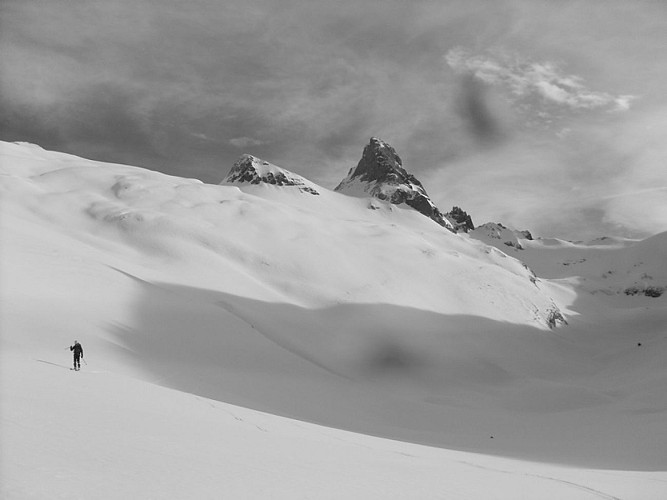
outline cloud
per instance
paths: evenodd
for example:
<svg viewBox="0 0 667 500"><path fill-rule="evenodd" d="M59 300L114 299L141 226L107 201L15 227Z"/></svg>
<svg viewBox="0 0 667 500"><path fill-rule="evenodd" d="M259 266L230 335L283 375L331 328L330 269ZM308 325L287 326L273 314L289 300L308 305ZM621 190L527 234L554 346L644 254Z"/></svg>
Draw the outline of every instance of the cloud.
<svg viewBox="0 0 667 500"><path fill-rule="evenodd" d="M667 128L667 105L654 107L644 112L631 122L625 122L598 130L594 140L610 149L613 155L615 172L607 182L607 189L599 192L600 203L604 208L607 219L639 232L651 234L667 230L667 144L664 139L664 132Z"/></svg>
<svg viewBox="0 0 667 500"><path fill-rule="evenodd" d="M595 183L602 177L608 189L621 189L606 182L624 173L599 170L598 163L617 165L621 159L643 157L630 141L622 150L616 138L595 130L601 127L642 139L618 123L635 120L642 110L663 102L667 66L654 56L665 44L661 7L629 2L609 10L607 2L596 0L547 1L499 0L414 0L269 1L263 0L161 0L89 0L84 10L69 0L14 0L1 3L0 124L3 139L34 141L44 146L102 160L128 163L217 183L243 149L332 188L358 160L369 137L379 136L391 143L434 198L445 192L471 212L484 195L489 217L516 216L530 227L529 212L542 221L543 206L558 207L577 183ZM605 209L588 211L591 218L621 203L596 199ZM575 196L569 204L580 206Z"/></svg>
<svg viewBox="0 0 667 500"><path fill-rule="evenodd" d="M228 141L231 145L237 148L245 148L255 146L263 145L265 141L263 141L249 137L243 136L245 137L239 137L233 138Z"/></svg>
<svg viewBox="0 0 667 500"><path fill-rule="evenodd" d="M493 145L502 140L506 135L502 114L497 104L493 102L488 86L481 80L469 73L462 75L460 83L460 95L458 101L457 111L464 120L473 136L480 143L486 145Z"/></svg>
<svg viewBox="0 0 667 500"><path fill-rule="evenodd" d="M448 164L446 168L432 172L422 180L435 202L441 207L460 206L470 213L477 224L490 221L501 222L519 229L529 229L537 235L586 240L605 235L644 237L667 230L667 176L665 169L667 154L664 132L667 128L667 105L652 108L647 106L623 115L614 114L599 121L571 121L569 130L554 141L546 134L518 134L492 149L482 149Z"/></svg>
<svg viewBox="0 0 667 500"><path fill-rule="evenodd" d="M637 97L629 95L615 96L607 92L591 90L587 88L582 77L566 73L560 66L553 62L534 62L515 53L511 55L500 51L493 55L475 55L460 46L449 50L445 56L446 63L456 72L462 74L470 74L488 84L505 88L510 101L517 103L525 103L530 102L532 107L544 109L549 105L554 105L572 110L591 110L600 109L608 111L625 111L629 109L631 102Z"/></svg>

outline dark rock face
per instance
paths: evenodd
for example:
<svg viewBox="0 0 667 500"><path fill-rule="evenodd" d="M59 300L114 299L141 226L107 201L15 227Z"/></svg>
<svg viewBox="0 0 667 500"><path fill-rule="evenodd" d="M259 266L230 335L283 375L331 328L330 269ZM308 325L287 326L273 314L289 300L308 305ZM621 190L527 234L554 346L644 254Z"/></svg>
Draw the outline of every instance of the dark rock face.
<svg viewBox="0 0 667 500"><path fill-rule="evenodd" d="M356 168L351 170L349 177L358 177L360 181L368 182L375 181L393 183L405 183L411 176L402 168L402 160L392 146L376 138L371 138L370 143L364 148L362 156Z"/></svg>
<svg viewBox="0 0 667 500"><path fill-rule="evenodd" d="M470 231L471 236L476 239L507 252L509 250L498 245L502 244L514 250L525 250L518 239L533 239L528 231L517 231L509 228L500 223L485 223Z"/></svg>
<svg viewBox="0 0 667 500"><path fill-rule="evenodd" d="M466 212L459 207L454 206L450 212L445 215L452 223L457 231L461 231L466 232L471 231L475 229L471 216Z"/></svg>
<svg viewBox="0 0 667 500"><path fill-rule="evenodd" d="M348 194L366 194L394 204L404 203L448 229L455 230L452 224L430 200L421 182L403 168L401 159L393 147L377 138L371 138L369 144L365 146L362 157L356 167L350 170L347 177L334 190Z"/></svg>
<svg viewBox="0 0 667 500"><path fill-rule="evenodd" d="M519 232L526 240L533 241L534 239L531 233L527 230L522 230L524 231L519 231Z"/></svg>
<svg viewBox="0 0 667 500"><path fill-rule="evenodd" d="M560 325L567 325L568 323L565 318L559 310L555 307L549 311L546 320L547 324L551 329L555 328Z"/></svg>
<svg viewBox="0 0 667 500"><path fill-rule="evenodd" d="M224 180L223 183L243 183L258 184L263 183L280 186L296 186L300 191L315 195L321 194L303 178L286 170L281 168L248 154L244 154L234 165Z"/></svg>
<svg viewBox="0 0 667 500"><path fill-rule="evenodd" d="M667 289L667 287L655 286L637 287L639 286L632 286L625 289L624 293L629 296L642 295L653 298L657 298L661 296Z"/></svg>

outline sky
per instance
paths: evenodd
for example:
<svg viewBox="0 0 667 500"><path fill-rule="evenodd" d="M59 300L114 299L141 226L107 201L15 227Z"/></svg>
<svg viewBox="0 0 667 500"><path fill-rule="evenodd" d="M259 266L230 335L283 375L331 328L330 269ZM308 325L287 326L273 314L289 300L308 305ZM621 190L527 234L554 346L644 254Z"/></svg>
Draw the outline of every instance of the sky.
<svg viewBox="0 0 667 500"><path fill-rule="evenodd" d="M0 140L28 142L98 160L131 164L211 183L220 183L240 154L251 153L333 189L356 163L372 135L390 143L443 212L457 204L472 215L475 224L495 221L542 236L583 239L606 235L645 237L667 229L667 16L667 3L661 0L494 0L388 1L140 0L1 0L0 5Z"/></svg>

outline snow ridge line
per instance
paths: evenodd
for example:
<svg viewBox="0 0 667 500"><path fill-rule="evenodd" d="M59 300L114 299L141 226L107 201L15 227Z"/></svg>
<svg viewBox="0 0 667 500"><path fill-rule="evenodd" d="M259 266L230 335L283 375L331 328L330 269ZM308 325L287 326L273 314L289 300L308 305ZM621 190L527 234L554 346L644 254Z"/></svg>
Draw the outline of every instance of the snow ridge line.
<svg viewBox="0 0 667 500"><path fill-rule="evenodd" d="M619 497L614 496L593 488L581 484L566 480L532 473L525 473L520 474L527 477L533 477L563 484L588 492L600 498L607 500L624 500ZM505 470L476 464L466 461L458 461L458 463L485 470L506 474L515 475L515 472Z"/></svg>

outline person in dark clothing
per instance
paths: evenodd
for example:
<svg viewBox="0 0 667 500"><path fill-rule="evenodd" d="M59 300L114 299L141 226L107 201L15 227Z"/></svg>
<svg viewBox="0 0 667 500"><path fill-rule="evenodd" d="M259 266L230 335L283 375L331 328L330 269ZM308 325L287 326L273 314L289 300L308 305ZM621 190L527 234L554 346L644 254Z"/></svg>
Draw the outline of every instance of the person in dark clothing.
<svg viewBox="0 0 667 500"><path fill-rule="evenodd" d="M73 352L73 356L74 370L80 370L80 358L83 358L83 349L80 343L75 340L74 345L69 348Z"/></svg>

